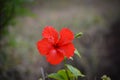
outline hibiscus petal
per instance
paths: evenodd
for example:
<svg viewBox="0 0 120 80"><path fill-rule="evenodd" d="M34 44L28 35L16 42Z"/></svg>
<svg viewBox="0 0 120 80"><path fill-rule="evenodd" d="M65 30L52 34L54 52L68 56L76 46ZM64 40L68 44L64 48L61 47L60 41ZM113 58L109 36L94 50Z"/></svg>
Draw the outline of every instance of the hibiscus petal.
<svg viewBox="0 0 120 80"><path fill-rule="evenodd" d="M64 58L63 54L59 53L57 50L53 49L52 49L47 56L47 61L52 64L55 65L60 63Z"/></svg>
<svg viewBox="0 0 120 80"><path fill-rule="evenodd" d="M70 44L67 44L63 46L60 47L61 51L62 53L63 51L64 56L66 56L68 58L72 57L74 54L75 47L74 46L72 43L68 43Z"/></svg>
<svg viewBox="0 0 120 80"><path fill-rule="evenodd" d="M55 43L58 39L58 32L51 26L46 26L43 31L42 34L43 37L48 39L50 42Z"/></svg>
<svg viewBox="0 0 120 80"><path fill-rule="evenodd" d="M52 45L49 41L48 43L48 40L44 38L44 39L41 40L37 42L37 46L38 50L42 55L46 55L52 47Z"/></svg>
<svg viewBox="0 0 120 80"><path fill-rule="evenodd" d="M74 35L72 31L67 28L63 28L60 32L60 37L59 44L66 44L70 42L74 39Z"/></svg>

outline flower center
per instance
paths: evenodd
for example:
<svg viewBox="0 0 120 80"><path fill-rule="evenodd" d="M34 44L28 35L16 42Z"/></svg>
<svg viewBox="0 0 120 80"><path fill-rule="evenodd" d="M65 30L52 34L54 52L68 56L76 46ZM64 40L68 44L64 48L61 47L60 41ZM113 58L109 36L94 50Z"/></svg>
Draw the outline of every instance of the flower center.
<svg viewBox="0 0 120 80"><path fill-rule="evenodd" d="M57 44L52 45L55 47L53 48L59 48L59 45Z"/></svg>

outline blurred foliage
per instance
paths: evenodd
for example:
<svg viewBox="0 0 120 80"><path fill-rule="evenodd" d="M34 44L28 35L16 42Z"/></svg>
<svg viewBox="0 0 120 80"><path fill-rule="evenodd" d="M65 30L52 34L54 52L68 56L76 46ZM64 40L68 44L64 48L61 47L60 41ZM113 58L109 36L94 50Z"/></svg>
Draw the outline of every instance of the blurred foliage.
<svg viewBox="0 0 120 80"><path fill-rule="evenodd" d="M3 34L4 35L8 33L7 30L8 29L4 27L6 27L11 23L12 24L16 23L15 22L14 18L17 16L26 15L29 13L30 13L30 12L26 6L26 4L30 4L34 1L32 0L0 0L0 34Z"/></svg>
<svg viewBox="0 0 120 80"><path fill-rule="evenodd" d="M110 77L106 76L108 75L104 75L100 78L103 80L111 80Z"/></svg>
<svg viewBox="0 0 120 80"><path fill-rule="evenodd" d="M13 25L16 23L15 17L20 16L28 15L32 13L30 11L27 7L27 5L32 4L33 0L0 0L0 80L19 80L17 79L21 80L20 74L15 67L15 65L20 63L20 55L19 58L15 56L14 51L14 50L9 52L6 47L11 46L8 48L11 48L11 50L16 46L16 42L14 38L15 37L10 37L9 40L6 41L6 40L2 38L9 35L8 27L10 24ZM8 54L11 52L12 52L12 54ZM2 42L3 41L5 42Z"/></svg>

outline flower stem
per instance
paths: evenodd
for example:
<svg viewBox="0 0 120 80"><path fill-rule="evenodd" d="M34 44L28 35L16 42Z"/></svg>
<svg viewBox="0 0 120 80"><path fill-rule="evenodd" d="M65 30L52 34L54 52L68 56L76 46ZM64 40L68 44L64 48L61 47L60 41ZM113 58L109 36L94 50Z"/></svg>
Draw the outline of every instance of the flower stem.
<svg viewBox="0 0 120 80"><path fill-rule="evenodd" d="M68 80L70 80L70 78L67 70L66 63L66 57L64 60L64 66L65 70Z"/></svg>

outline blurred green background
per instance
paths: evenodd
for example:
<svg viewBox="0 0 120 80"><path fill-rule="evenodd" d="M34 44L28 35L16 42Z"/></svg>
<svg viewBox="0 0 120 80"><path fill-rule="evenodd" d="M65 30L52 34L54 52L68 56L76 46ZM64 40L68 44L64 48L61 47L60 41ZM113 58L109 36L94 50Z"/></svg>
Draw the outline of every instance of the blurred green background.
<svg viewBox="0 0 120 80"><path fill-rule="evenodd" d="M56 66L53 66L46 62L45 58L38 53L36 46L36 42L40 39L41 39L41 33L44 27L48 25L54 26L58 31L64 27L70 28L75 34L79 32L84 32L83 36L79 39L75 39L74 42L76 48L80 51L82 58L80 59L75 56L74 62L70 61L67 62L72 64L83 71L86 76L85 80L99 80L102 75L106 74L115 80L119 80L120 79L118 75L120 71L119 69L119 65L120 61L119 59L120 55L117 55L120 51L119 52L120 46L119 47L120 41L119 37L120 29L120 18L119 20L120 14L120 7L119 5L120 1L118 0L0 0L0 80L37 80L42 76L41 72L42 68L44 69L44 73L46 74L57 71L59 69L63 68L63 64L62 63ZM113 56L113 54L116 54L116 55Z"/></svg>

